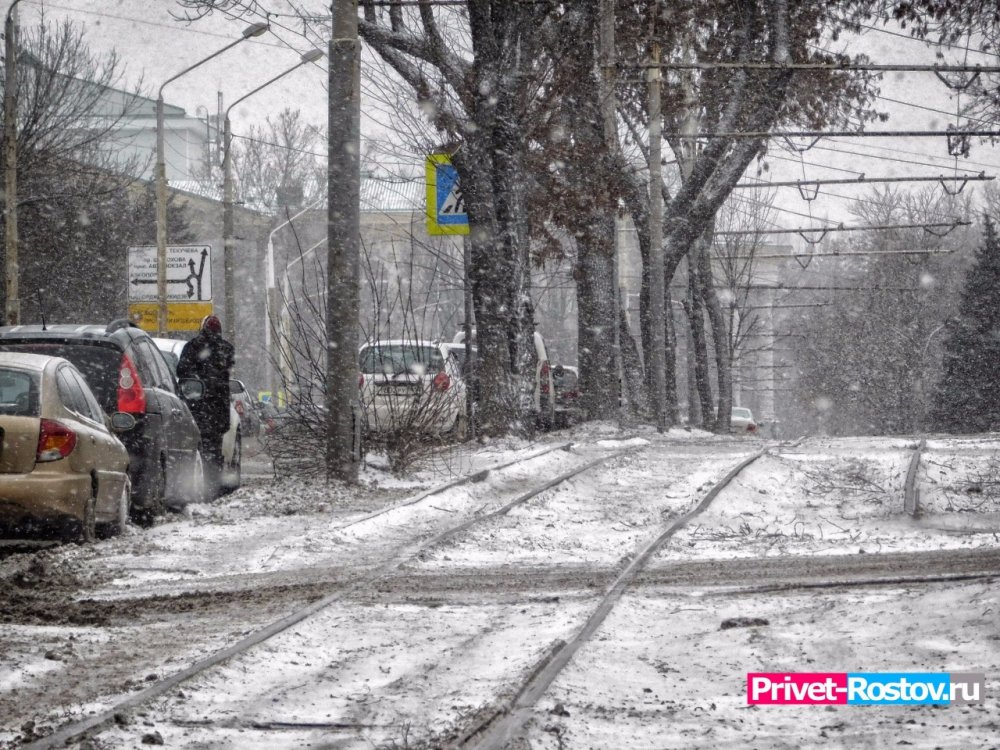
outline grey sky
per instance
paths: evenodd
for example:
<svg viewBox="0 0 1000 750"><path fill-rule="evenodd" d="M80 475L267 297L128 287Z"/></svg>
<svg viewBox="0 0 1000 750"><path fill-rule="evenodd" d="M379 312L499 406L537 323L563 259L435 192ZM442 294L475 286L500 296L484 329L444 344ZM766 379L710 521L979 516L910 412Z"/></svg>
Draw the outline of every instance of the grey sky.
<svg viewBox="0 0 1000 750"><path fill-rule="evenodd" d="M95 49L116 48L128 65L130 77L144 76L145 89L152 96L163 81L238 37L247 22L224 19L219 13L189 26L172 19L169 11L178 9L175 0L22 0L19 9L22 24L36 23L42 11L50 18L70 18L86 27L88 43ZM921 176L984 171L991 175L1000 173L1000 154L994 146L975 144L969 159L949 158L945 138L913 139L826 139L800 155L773 142L768 160L771 179L778 180L856 177L861 172L869 176ZM227 104L296 63L311 41L325 51L320 24L313 24L309 41L302 36L303 23L281 14L273 19L272 34L245 42L167 86L165 99L194 113L217 110L217 91ZM890 114L889 122L870 124L869 129L942 129L954 121L955 97L932 73L886 73L878 108ZM240 133L286 106L301 109L307 122L325 127L327 106L325 60L297 71L236 107L232 114L234 133ZM777 213L777 222L787 228L820 224L823 217L850 223L846 210L850 198L869 188L833 185L815 201L806 204L794 189L779 189L777 203L786 211ZM934 63L936 50L897 34L868 30L861 37L843 38L838 47L851 52L866 52L874 63ZM941 63L975 62L996 63L995 59L961 50L945 50ZM363 105L365 133L390 126L387 116ZM285 0L274 0L266 6L273 11L291 11ZM328 13L328 2L300 5L317 13Z"/></svg>

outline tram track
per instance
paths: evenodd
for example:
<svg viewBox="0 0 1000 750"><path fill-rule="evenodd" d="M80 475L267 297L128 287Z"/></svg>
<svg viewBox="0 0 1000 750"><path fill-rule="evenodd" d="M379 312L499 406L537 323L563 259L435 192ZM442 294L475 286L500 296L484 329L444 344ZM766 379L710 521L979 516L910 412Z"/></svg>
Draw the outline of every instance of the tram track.
<svg viewBox="0 0 1000 750"><path fill-rule="evenodd" d="M329 585L337 590L305 607L308 612L255 642L229 653L174 682L162 681L132 696L137 702L116 704L102 722L86 728L63 727L77 738L99 731L119 716L163 696L155 709L174 738L189 731L211 738L224 731L256 731L275 738L306 732L316 736L359 739L358 732L387 736L394 724L364 702L329 715L278 709L259 712L261 698L210 719L196 707L210 704L223 683L219 674L196 681L204 701L183 708L166 696L173 687L232 658L239 660L228 673L266 668L290 642L307 653L323 640L341 638L336 631L360 626L377 634L398 609L416 627L441 627L440 612L459 619L465 609L481 620L487 612L526 612L530 621L566 610L562 626L540 627L537 637L527 640L514 668L488 678L493 696L466 709L430 747L498 749L521 735L527 721L538 716L538 702L579 649L586 647L626 591L649 597L750 597L843 588L884 587L903 589L993 579L1000 568L1000 553L992 550L888 551L865 555L811 554L757 558L661 558L651 567L650 561L680 531L711 507L710 520L719 514L712 504L754 461L801 445L801 441L763 447L749 455L736 455L748 444L715 442L722 449L698 464L696 449L677 462L678 485L662 484L667 503L640 518L613 515L629 506L613 502L617 485L626 496L630 487L620 462L615 474L602 474L609 515L618 535L613 550L642 538L628 556L591 557L589 547L576 556L563 547L553 558L545 530L550 517L571 525L600 522L592 513L601 506L594 482L576 482L580 474L632 452L629 448L573 458L577 464L558 476L518 491L506 484L502 498L475 475L461 478L473 491L488 490L466 505L464 518L432 492L338 524L339 532L364 544L402 518L414 536L368 578L350 583L358 567L325 568L309 571L297 592L316 597ZM442 656L419 655L426 637L419 633L403 653L398 635L376 637L373 643L397 641L395 649L375 659L401 658L413 668L426 659L428 675L441 668L463 673L492 642L504 642L490 631L523 626L523 622L486 622L457 635L444 652L457 658L437 666ZM884 506L899 515L919 489L921 447L910 445L907 461L885 455L870 463L880 470L891 469L893 499L886 497ZM296 635L247 661L241 656L335 602L344 602L336 617L327 616L305 636ZM762 479L783 464L771 461L739 482L752 498ZM282 676L272 693L281 697L310 677L305 670L291 681ZM417 508L438 521L415 529L405 515ZM25 747L56 747L67 740L53 735ZM659 445L655 461L674 460L676 449ZM278 584L281 579L270 572L254 585ZM391 706L405 694L392 691L380 700ZM808 464L815 449L804 449L799 460ZM364 654L374 648L360 636ZM826 468L835 472L844 466L833 461ZM529 500L546 498L526 512ZM520 551L509 541L524 539ZM730 494L729 507L742 494ZM347 665L337 665L346 680ZM530 555L534 547L547 554Z"/></svg>
<svg viewBox="0 0 1000 750"><path fill-rule="evenodd" d="M443 548L451 554L461 551L462 544L478 545L478 541L469 532L484 533L482 527L504 525L508 516L536 497L551 495L550 491L592 469L633 452L633 448L625 448L592 458L503 502L495 501L489 509L480 508L476 515L423 539L416 545L367 578L345 587L252 634L235 644L165 679L160 679L101 713L64 727L54 734L25 746L32 748L56 747L94 732L174 689L194 677L265 642L335 602L350 598L378 596L399 575L406 563L413 562L419 568L434 567L434 561L424 562L423 552ZM726 483L764 452L756 451L748 457L740 444L734 444L720 455L700 458L695 450L678 457L678 485L705 487L704 476L725 474L723 481L713 481L709 492L675 495L669 506L683 514L672 519L664 533L653 529L657 542L662 542L710 503ZM339 727L306 721L260 721L251 723L269 732L300 730L322 726L331 731L350 731L357 727L378 725L375 721L361 717L353 721L334 722ZM608 574L616 578L611 590L619 596L644 560L654 552L657 545L646 543L637 559L622 562L609 570ZM592 599L605 584L598 572L586 582ZM563 654L560 646L545 649L544 665L558 660ZM569 599L543 596L536 601L562 608ZM246 724L230 717L218 725L220 730ZM190 720L182 716L177 719L176 727L191 727ZM522 593L518 598L519 606L532 603ZM541 677L545 676L545 665L531 670ZM605 599L603 615L614 605ZM212 723L201 725L204 731L211 731ZM596 627L593 615L587 622ZM578 606L590 608L582 599ZM657 457L670 456L669 450ZM597 488L590 487L585 494Z"/></svg>
<svg viewBox="0 0 1000 750"><path fill-rule="evenodd" d="M342 599L370 587L411 559L481 522L496 518L535 497L591 469L635 450L636 445L609 451L575 466L553 478L539 484L507 501L477 506L470 517L410 544L363 576L354 578L350 583L340 585L333 591L252 632L242 639L203 658L163 679L157 679L137 693L116 701L108 708L83 719L65 724L51 734L22 746L35 750L60 747L109 725L122 715L162 695L195 676L262 643ZM422 504L457 487L483 482L492 472L499 472L534 460L557 450L569 450L573 443L563 443L515 460L448 481L401 502L337 526L337 531L356 530L364 524L389 516L392 512ZM218 596L217 590L208 594Z"/></svg>
<svg viewBox="0 0 1000 750"><path fill-rule="evenodd" d="M669 524L662 532L639 551L612 583L583 625L572 638L559 645L532 669L527 680L517 690L513 703L501 713L490 716L487 721L466 731L453 747L481 750L501 750L514 738L528 720L538 701L577 651L591 639L622 596L626 588L632 584L653 555L678 531L706 509L725 488L748 466L765 454L766 449L762 449L741 461L707 491L694 507Z"/></svg>

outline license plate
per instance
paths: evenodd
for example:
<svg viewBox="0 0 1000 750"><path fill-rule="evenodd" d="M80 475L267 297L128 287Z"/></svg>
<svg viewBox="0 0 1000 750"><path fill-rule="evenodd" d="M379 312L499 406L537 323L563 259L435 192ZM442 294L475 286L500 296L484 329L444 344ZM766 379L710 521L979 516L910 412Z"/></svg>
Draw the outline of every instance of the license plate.
<svg viewBox="0 0 1000 750"><path fill-rule="evenodd" d="M381 386L381 391L390 395L403 396L417 396L420 390L409 384L389 384Z"/></svg>

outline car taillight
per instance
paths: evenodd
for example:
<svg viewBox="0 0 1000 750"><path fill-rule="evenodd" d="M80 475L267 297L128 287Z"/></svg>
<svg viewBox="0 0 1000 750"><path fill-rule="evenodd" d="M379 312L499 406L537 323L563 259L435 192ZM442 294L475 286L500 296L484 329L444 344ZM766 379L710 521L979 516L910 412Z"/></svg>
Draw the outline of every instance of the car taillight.
<svg viewBox="0 0 1000 750"><path fill-rule="evenodd" d="M450 378L444 371L440 371L435 377L433 381L433 386L434 390L441 392L447 391L451 384Z"/></svg>
<svg viewBox="0 0 1000 750"><path fill-rule="evenodd" d="M549 380L550 366L548 361L543 361L541 366L540 375L541 380L540 391L543 394L548 394L550 389Z"/></svg>
<svg viewBox="0 0 1000 750"><path fill-rule="evenodd" d="M757 428L756 424L750 423L752 424L748 424L747 429L748 432L755 432Z"/></svg>
<svg viewBox="0 0 1000 750"><path fill-rule="evenodd" d="M242 417L244 414L244 406L242 401L238 400L235 403L235 408L238 414Z"/></svg>
<svg viewBox="0 0 1000 750"><path fill-rule="evenodd" d="M77 436L75 432L58 422L46 419L41 419L36 458L36 462L44 462L58 460L67 456L73 451L77 443Z"/></svg>
<svg viewBox="0 0 1000 750"><path fill-rule="evenodd" d="M121 360L118 381L118 392L117 405L118 411L136 414L146 414L146 402L144 389L134 364L128 355L123 355Z"/></svg>
<svg viewBox="0 0 1000 750"><path fill-rule="evenodd" d="M363 374L360 374L359 377L358 381L358 385L359 389L363 388L365 380Z"/></svg>

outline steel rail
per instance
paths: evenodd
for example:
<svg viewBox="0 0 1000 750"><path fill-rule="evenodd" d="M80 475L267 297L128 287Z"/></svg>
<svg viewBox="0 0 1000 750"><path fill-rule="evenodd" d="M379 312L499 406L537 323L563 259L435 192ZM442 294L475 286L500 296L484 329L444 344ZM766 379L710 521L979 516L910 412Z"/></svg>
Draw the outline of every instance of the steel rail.
<svg viewBox="0 0 1000 750"><path fill-rule="evenodd" d="M428 539L403 555L388 561L377 567L372 575L364 577L249 634L239 641L208 656L135 694L113 704L110 708L80 720L68 723L51 734L22 746L24 750L53 750L85 737L115 722L117 716L161 696L191 678L238 655L286 630L347 596L370 587L405 563L414 559L427 550L478 523L506 513L518 505L600 464L622 456L644 446L627 446L592 460L570 470L517 497L493 512L477 516ZM438 493L485 475L481 471L471 475L451 481L432 489ZM513 461L491 469L495 470L533 459L569 444L564 444L532 455L524 459ZM412 504L431 496L436 492L426 491L404 505Z"/></svg>
<svg viewBox="0 0 1000 750"><path fill-rule="evenodd" d="M498 711L465 733L454 747L471 747L477 750L500 750L507 747L528 720L535 705L573 656L595 633L621 598L626 588L632 584L651 558L667 541L690 521L704 511L714 500L743 470L768 452L769 448L762 449L742 460L708 491L694 508L676 520L637 554L616 579L582 627L569 641L556 644L554 650L546 654L522 685L507 711ZM787 447L798 446L806 437L801 437ZM481 737L474 745L468 744L477 737Z"/></svg>
<svg viewBox="0 0 1000 750"><path fill-rule="evenodd" d="M499 471L519 463L523 463L559 450L569 450L574 444L572 440L539 451L530 455L504 463L500 463L430 488L416 495L401 502L373 512L335 528L337 532L372 519L397 509L413 505L429 497L459 486L484 481L491 472Z"/></svg>

